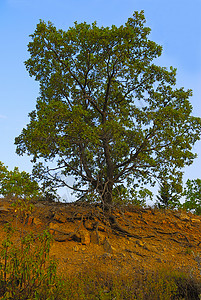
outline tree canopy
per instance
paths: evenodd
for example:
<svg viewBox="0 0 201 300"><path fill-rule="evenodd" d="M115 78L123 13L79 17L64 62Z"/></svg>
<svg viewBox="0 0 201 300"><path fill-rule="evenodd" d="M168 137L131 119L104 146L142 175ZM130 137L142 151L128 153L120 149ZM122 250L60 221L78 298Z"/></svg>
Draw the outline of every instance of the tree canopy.
<svg viewBox="0 0 201 300"><path fill-rule="evenodd" d="M16 139L17 152L20 156L26 153L33 156L33 161L36 165L35 170L41 177L51 179L61 185L68 185L65 178L70 175L75 177L74 189L84 195L93 191L99 195L102 202L109 205L114 201L113 196L123 184L129 189L135 188L135 184L140 182L154 184L158 177L181 181L183 166L191 164L196 155L192 153L192 146L200 138L201 126L200 118L192 116L192 108L189 99L193 91L182 88L176 88L176 70L172 67L168 69L155 64L156 59L162 54L162 47L149 39L150 29L145 24L144 11L135 12L123 26L98 27L96 23L76 23L66 31L57 28L50 22L40 21L31 37L28 47L30 57L25 63L27 70L40 84L40 94L37 100L36 109L29 114L30 122ZM42 167L43 162L55 161L54 168Z"/></svg>

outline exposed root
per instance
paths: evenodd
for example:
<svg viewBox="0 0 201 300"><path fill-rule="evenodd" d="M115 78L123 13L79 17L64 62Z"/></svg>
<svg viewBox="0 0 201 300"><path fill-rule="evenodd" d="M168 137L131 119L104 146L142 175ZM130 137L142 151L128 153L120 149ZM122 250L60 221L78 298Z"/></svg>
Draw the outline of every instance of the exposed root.
<svg viewBox="0 0 201 300"><path fill-rule="evenodd" d="M186 242L190 247L191 245L188 237L184 234L178 231L174 232L169 231L167 232L154 227L155 232L151 233L151 231L149 235L144 236L141 234L133 234L133 229L136 229L136 226L132 226L129 220L126 219L124 212L118 210L117 212L115 208L108 211L104 211L99 205L95 205L90 207L82 206L76 206L76 212L72 210L72 215L68 219L69 222L75 223L75 220L80 220L80 221L76 229L72 232L66 232L62 230L58 229L51 229L53 232L53 236L56 241L64 241L72 239L77 241L80 240L78 232L79 232L81 226L83 226L86 230L95 232L96 236L97 243L100 244L101 240L100 236L99 231L107 232L108 237L111 230L114 234L133 238L140 240L146 238L157 238L157 234L169 235L172 240L181 244ZM119 213L121 213L125 225L122 227L118 220ZM142 221L149 227L149 224L141 217ZM198 245L199 247L200 243L199 241ZM140 210L139 214L142 212Z"/></svg>
<svg viewBox="0 0 201 300"><path fill-rule="evenodd" d="M124 236L133 237L137 239L142 239L142 236L132 234L123 228L117 221L115 216L111 215L109 217L110 224L112 229L114 233L118 233Z"/></svg>
<svg viewBox="0 0 201 300"><path fill-rule="evenodd" d="M191 245L191 244L187 236L184 234L180 232L166 232L158 230L155 231L160 234L171 235L171 236L175 235L179 235L183 236L185 240L186 240L190 247ZM171 238L171 240L173 240L179 243L183 243L175 239Z"/></svg>

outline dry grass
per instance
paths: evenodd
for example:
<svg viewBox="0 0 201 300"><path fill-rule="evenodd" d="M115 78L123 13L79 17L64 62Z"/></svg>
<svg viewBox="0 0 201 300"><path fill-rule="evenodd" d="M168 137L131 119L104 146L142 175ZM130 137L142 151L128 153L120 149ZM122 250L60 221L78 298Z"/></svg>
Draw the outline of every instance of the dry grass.
<svg viewBox="0 0 201 300"><path fill-rule="evenodd" d="M186 274L179 271L173 271L166 269L162 269L157 272L148 272L136 270L131 274L126 274L128 275L110 273L100 270L96 267L92 268L79 273L74 276L65 276L65 285L66 299L87 300L121 300L126 299L149 300L168 300L172 299L199 300L199 296L201 292L201 286L197 279L192 278Z"/></svg>

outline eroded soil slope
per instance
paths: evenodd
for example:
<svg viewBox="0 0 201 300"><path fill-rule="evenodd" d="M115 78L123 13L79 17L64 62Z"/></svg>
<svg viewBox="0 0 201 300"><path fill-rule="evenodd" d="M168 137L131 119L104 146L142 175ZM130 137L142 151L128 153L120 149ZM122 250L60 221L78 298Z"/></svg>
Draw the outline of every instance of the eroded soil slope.
<svg viewBox="0 0 201 300"><path fill-rule="evenodd" d="M136 208L116 209L110 212L105 212L98 206L84 206L72 204L51 203L39 202L34 204L34 209L32 213L24 219L19 217L9 201L0 199L0 238L2 241L4 236L3 227L5 223L10 222L17 227L15 242L23 234L31 231L37 235L45 229L47 229L52 233L54 240L51 250L51 255L55 257L58 261L58 271L63 273L76 272L88 268L98 268L117 273L119 272L124 273L134 272L141 269L150 270L158 269L164 267L170 267L174 269L180 269L201 279L201 217L188 213L178 211L160 210Z"/></svg>

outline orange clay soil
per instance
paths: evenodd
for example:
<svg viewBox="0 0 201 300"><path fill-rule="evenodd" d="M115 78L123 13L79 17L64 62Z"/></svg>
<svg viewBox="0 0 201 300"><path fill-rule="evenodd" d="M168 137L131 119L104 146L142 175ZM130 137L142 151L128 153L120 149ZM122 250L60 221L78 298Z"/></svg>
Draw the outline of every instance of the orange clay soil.
<svg viewBox="0 0 201 300"><path fill-rule="evenodd" d="M201 279L201 217L192 214L179 211L162 210L147 208L128 207L120 210L116 209L110 212L104 212L99 206L91 205L82 205L39 202L34 204L34 208L32 213L24 219L17 217L16 212L12 206L12 202L4 199L0 199L0 240L2 241L5 234L3 230L4 223L11 222L17 229L15 236L16 243L23 231L25 233L32 232L37 235L47 229L51 232L54 238L50 253L58 262L58 272L64 274L69 274L89 269L97 269L119 274L131 274L141 270L157 270L163 268L169 268L182 271Z"/></svg>

